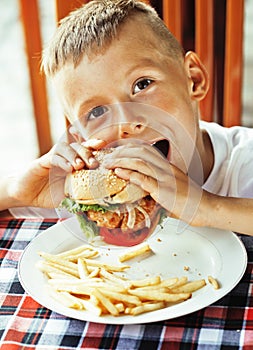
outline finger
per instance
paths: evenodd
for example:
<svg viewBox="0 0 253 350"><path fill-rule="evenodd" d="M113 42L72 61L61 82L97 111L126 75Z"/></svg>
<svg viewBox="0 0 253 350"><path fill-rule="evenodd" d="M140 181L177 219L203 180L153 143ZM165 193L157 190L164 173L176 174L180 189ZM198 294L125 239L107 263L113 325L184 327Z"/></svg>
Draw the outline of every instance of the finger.
<svg viewBox="0 0 253 350"><path fill-rule="evenodd" d="M55 162L61 166L65 167L68 162L72 167L72 171L73 169L77 170L83 168L85 164L83 160L74 149L72 146L65 142L62 142L58 144L52 149L52 152L53 156L52 161L55 166ZM57 158L60 157L66 160L65 161L61 161Z"/></svg>
<svg viewBox="0 0 253 350"><path fill-rule="evenodd" d="M72 143L71 146L75 151L76 153L76 160L79 161L79 158L82 162L82 167L86 166L89 168L95 168L98 166L98 162L97 161L94 157L92 151L92 149L87 148L80 144L76 143Z"/></svg>
<svg viewBox="0 0 253 350"><path fill-rule="evenodd" d="M90 139L88 140L87 140L83 142L82 141L82 146L84 146L84 147L96 150L100 149L106 146L106 142L104 140L96 139Z"/></svg>
<svg viewBox="0 0 253 350"><path fill-rule="evenodd" d="M176 197L176 191L177 187L174 176L170 176L168 181L162 182L159 181L159 178L150 177L142 173L130 170L120 168L116 168L115 173L120 177L131 182L140 187L144 190L149 193L154 200L167 210L170 211L174 206L175 201Z"/></svg>
<svg viewBox="0 0 253 350"><path fill-rule="evenodd" d="M79 130L74 126L73 125L69 127L68 132L69 133L68 136L69 136L68 139L69 142L76 142L80 143L84 141L84 139L81 134Z"/></svg>
<svg viewBox="0 0 253 350"><path fill-rule="evenodd" d="M107 160L104 163L106 167L111 169L120 168L136 171L143 174L143 175L151 177L155 179L160 179L160 181L165 181L164 178L167 177L166 174L165 166L155 166L154 163L149 162L139 158L115 158L117 159L111 158L113 159ZM168 167L169 163L165 165Z"/></svg>
<svg viewBox="0 0 253 350"><path fill-rule="evenodd" d="M95 168L99 165L98 164L97 160L95 159L93 155L93 151L101 148L105 146L106 142L102 140L96 139L92 139L85 141L80 144L76 143L72 143L71 145L72 147L77 153L84 162L85 164L88 168Z"/></svg>
<svg viewBox="0 0 253 350"><path fill-rule="evenodd" d="M58 155L53 155L51 159L51 167L53 167L53 166L57 168L57 167L60 168L66 172L71 172L73 169L73 167L70 162L66 159Z"/></svg>
<svg viewBox="0 0 253 350"><path fill-rule="evenodd" d="M140 170L140 166L143 173L144 169L148 170L147 164L150 164L149 171L153 168L159 169L159 173L164 173L164 169L169 165L169 161L162 156L158 151L150 146L145 146L141 145L141 147L136 147L126 148L124 147L116 148L114 152L110 154L105 157L104 163L107 168L111 168L120 167L130 168L130 164L134 167L133 170ZM145 174L151 176L150 171ZM138 155L138 157L135 156Z"/></svg>
<svg viewBox="0 0 253 350"><path fill-rule="evenodd" d="M49 170L47 169L51 169L54 167L58 167L65 171L65 172L69 172L73 170L73 168L69 161L65 158L62 157L55 153L55 147L53 147L50 151L39 158L33 161L31 165L31 169L36 170L37 168L41 170L43 168L47 171Z"/></svg>
<svg viewBox="0 0 253 350"><path fill-rule="evenodd" d="M128 180L132 183L139 186L144 190L147 192L156 200L158 199L158 187L159 189L158 181L153 178L146 175L145 174L130 170L119 168L115 168L115 173L120 177L126 180Z"/></svg>

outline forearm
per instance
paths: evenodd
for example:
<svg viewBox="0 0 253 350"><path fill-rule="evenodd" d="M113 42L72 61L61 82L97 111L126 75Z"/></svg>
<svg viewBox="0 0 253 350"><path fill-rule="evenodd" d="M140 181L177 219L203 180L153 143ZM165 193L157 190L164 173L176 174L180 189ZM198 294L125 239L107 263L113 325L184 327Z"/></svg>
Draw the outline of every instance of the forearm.
<svg viewBox="0 0 253 350"><path fill-rule="evenodd" d="M253 199L225 197L209 194L206 192L204 192L200 206L200 211L199 209L198 215L203 218L202 221L206 223L207 226L214 227L221 229L230 230L235 232L253 235Z"/></svg>

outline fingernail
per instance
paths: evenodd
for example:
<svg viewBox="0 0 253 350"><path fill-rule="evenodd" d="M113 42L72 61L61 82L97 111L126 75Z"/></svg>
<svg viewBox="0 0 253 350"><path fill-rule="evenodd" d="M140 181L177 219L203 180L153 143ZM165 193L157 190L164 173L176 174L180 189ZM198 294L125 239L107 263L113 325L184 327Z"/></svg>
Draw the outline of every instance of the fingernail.
<svg viewBox="0 0 253 350"><path fill-rule="evenodd" d="M93 167L93 166L97 166L98 164L98 162L95 158L91 157L90 157L88 161L90 166Z"/></svg>
<svg viewBox="0 0 253 350"><path fill-rule="evenodd" d="M79 165L83 164L83 160L80 158L76 158L75 161L76 164Z"/></svg>

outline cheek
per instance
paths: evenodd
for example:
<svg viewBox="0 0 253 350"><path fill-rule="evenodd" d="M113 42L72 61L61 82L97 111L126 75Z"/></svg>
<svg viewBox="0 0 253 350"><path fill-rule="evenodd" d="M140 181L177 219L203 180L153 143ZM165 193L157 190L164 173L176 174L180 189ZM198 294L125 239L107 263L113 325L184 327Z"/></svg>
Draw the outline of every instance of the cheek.
<svg viewBox="0 0 253 350"><path fill-rule="evenodd" d="M165 130L170 130L172 137L168 133L170 140L170 149L169 158L171 162L185 172L188 168L195 150L197 131L197 124L193 106L188 94L181 92L180 96L162 94L156 100L156 105L167 113L166 118L161 119L161 124L163 124Z"/></svg>
<svg viewBox="0 0 253 350"><path fill-rule="evenodd" d="M91 139L94 138L99 139L105 141L107 145L117 140L118 140L119 131L118 130L118 126L108 125L99 125L96 127L86 127L86 131L87 139Z"/></svg>

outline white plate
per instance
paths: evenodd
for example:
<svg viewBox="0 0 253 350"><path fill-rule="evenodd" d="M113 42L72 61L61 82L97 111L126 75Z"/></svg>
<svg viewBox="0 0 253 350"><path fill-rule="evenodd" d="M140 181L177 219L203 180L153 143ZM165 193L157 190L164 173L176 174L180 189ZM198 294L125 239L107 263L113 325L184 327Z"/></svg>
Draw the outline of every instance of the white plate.
<svg viewBox="0 0 253 350"><path fill-rule="evenodd" d="M231 291L241 279L245 271L247 263L247 254L244 246L238 237L231 232L204 228L194 228L186 226L179 221L172 219L168 219L164 222L163 229L159 228L156 232L148 241L155 254L146 258L127 262L131 267L125 274L131 278L140 278L159 274L164 278L187 275L190 280L204 278L211 275L219 280L221 288L217 291L209 284L193 294L192 298L182 303L159 310L135 316L96 316L86 311L80 311L68 308L63 306L49 296L46 291L46 280L44 276L35 266L39 258L37 252L42 251L53 253L58 253L84 243L72 233L80 231L79 224L75 218L70 218L49 228L32 240L23 253L19 263L19 278L23 287L37 302L50 309L63 315L80 320L111 324L130 324L154 322L182 316L201 309L213 303ZM102 260L115 264L118 260L118 254L132 248L110 247L100 247ZM190 267L187 272L184 267Z"/></svg>

